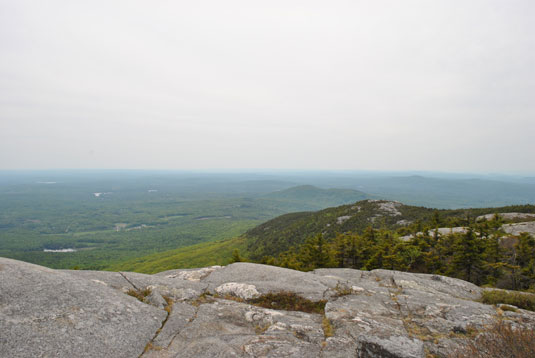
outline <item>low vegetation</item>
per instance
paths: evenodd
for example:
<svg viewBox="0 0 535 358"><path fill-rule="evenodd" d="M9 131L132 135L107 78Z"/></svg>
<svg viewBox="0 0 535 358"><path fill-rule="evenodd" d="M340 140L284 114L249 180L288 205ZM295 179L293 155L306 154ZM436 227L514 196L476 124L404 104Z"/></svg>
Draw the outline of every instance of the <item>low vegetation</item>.
<svg viewBox="0 0 535 358"><path fill-rule="evenodd" d="M384 269L443 275L459 278L476 284L515 290L526 290L535 287L535 238L525 233L515 237L505 234L501 229L502 221L498 216L489 221L478 222L470 221L464 222L465 232L440 235L430 226L439 227L446 226L459 218L442 219L437 213L433 222L426 226L417 223L397 230L367 228L361 233L348 232L329 237L321 233L307 238L302 244L294 246L276 256L267 256L262 259L263 263L305 271L321 268L350 268L366 270ZM401 238L401 234L413 236Z"/></svg>
<svg viewBox="0 0 535 358"><path fill-rule="evenodd" d="M475 338L467 341L466 345L451 354L446 358L531 358L535 357L535 330L521 327L514 327L510 324L500 320L487 331L479 335Z"/></svg>
<svg viewBox="0 0 535 358"><path fill-rule="evenodd" d="M481 303L490 304L501 304L514 306L526 310L535 311L535 294L528 293L522 292L515 292L500 290L487 290L482 293ZM512 310L513 307L508 308L508 306L502 306L502 310Z"/></svg>
<svg viewBox="0 0 535 358"><path fill-rule="evenodd" d="M322 234L327 241L334 238L340 233L347 233L362 234L371 228L375 229L390 230L399 235L406 235L422 231L426 228L431 230L437 227L445 227L466 226L474 223L476 217L480 215L504 212L518 212L535 213L535 205L522 205L492 208L440 210L406 205L400 205L395 208L400 213L396 215L389 215L380 209L380 204L372 201L361 201L353 204L329 208L314 212L300 212L283 215L268 221L252 229L248 230L245 234L248 243L247 250L251 259L260 260L266 256L276 256L294 247L301 245L309 238Z"/></svg>
<svg viewBox="0 0 535 358"><path fill-rule="evenodd" d="M251 299L246 302L260 307L277 310L298 311L309 313L313 313L324 314L325 306L327 302L326 300L312 301L302 297L292 292L282 291L280 292L268 293L256 298Z"/></svg>
<svg viewBox="0 0 535 358"><path fill-rule="evenodd" d="M233 259L232 257L235 250L244 251L246 246L245 238L241 237L237 237L232 239L199 244L177 249L154 254L117 263L106 267L107 270L116 271L129 271L146 273L150 274L173 269L182 268L190 268L203 267L215 265L225 265L231 263Z"/></svg>
<svg viewBox="0 0 535 358"><path fill-rule="evenodd" d="M507 288L529 288L529 280L523 279L527 263L513 260L504 261L504 257L515 253L500 238L504 234L497 229L503 223L502 219L480 223L475 223L475 216L489 213L513 211L520 212L535 212L535 206L527 205L486 209L438 210L402 205L398 208L403 215L390 217L380 217L371 222L369 218L376 214L376 203L366 201L312 213L308 212L283 215L261 225L241 236L230 239L200 244L141 257L110 265L105 269L154 273L171 269L201 267L217 264L224 265L237 261L253 261L307 271L319 267L350 267L360 269L384 268L416 272L434 273L463 278L469 275L472 282ZM485 265L484 273L479 266L473 270L464 268L464 273L458 272L460 264L468 257L461 257L462 245L473 245L469 240L463 240L459 235L453 236L447 235L439 239L434 232L434 227L471 226L474 236L486 238L488 242L476 241L473 250L479 251L473 266ZM324 253L314 258L314 250L309 250L311 244L317 246L320 232ZM340 217L346 214L348 209L354 213L360 211L359 215L338 223ZM530 242L525 237L518 249L529 251ZM415 239L404 241L399 236L420 233ZM405 220L405 225L396 224L401 220Z"/></svg>
<svg viewBox="0 0 535 358"><path fill-rule="evenodd" d="M151 290L150 288L146 288L141 290L136 290L138 289L130 288L126 293L131 296L137 298L139 301L144 302L145 302L145 298L150 295L152 291Z"/></svg>
<svg viewBox="0 0 535 358"><path fill-rule="evenodd" d="M322 322L322 328L324 333L324 337L326 338L331 337L334 335L334 328L328 318L324 316Z"/></svg>
<svg viewBox="0 0 535 358"><path fill-rule="evenodd" d="M157 253L206 242L212 242L235 237L265 221L286 213L305 210L315 210L361 198L361 192L340 190L324 190L312 187L305 190L277 191L277 195L270 197L263 194L290 187L289 182L275 181L247 181L240 175L214 175L124 171L120 173L84 171L78 172L19 174L0 173L0 256L13 258L54 268L74 268L98 270L107 269L114 264ZM76 251L66 252L43 252L49 250L71 249ZM44 180L40 176L55 177Z"/></svg>

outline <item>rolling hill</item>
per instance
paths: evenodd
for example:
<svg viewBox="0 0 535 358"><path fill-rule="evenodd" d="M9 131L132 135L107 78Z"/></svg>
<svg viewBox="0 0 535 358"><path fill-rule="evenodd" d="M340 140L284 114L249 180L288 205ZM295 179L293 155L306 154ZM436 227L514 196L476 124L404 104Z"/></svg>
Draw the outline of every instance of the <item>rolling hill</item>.
<svg viewBox="0 0 535 358"><path fill-rule="evenodd" d="M247 255L254 260L260 260L265 256L273 256L285 251L291 247L303 243L306 238L322 233L326 238L333 237L338 233L351 232L361 233L368 227L390 229L398 229L417 222L430 223L436 216L443 226L458 226L463 224L468 220L473 220L480 215L508 212L535 212L535 205L510 206L495 208L447 209L436 209L406 205L395 201L377 200L364 200L352 204L329 208L315 212L306 212L286 214L273 219L247 231L244 235L247 240Z"/></svg>
<svg viewBox="0 0 535 358"><path fill-rule="evenodd" d="M369 198L371 198L371 196L361 191L350 189L324 189L309 185L301 185L282 190L276 191L263 196L263 198L274 199L274 200L306 203L311 206L325 207L326 203L331 204L328 206L335 206L352 203Z"/></svg>
<svg viewBox="0 0 535 358"><path fill-rule="evenodd" d="M364 200L354 203L312 212L299 212L282 215L250 229L242 235L232 239L206 243L163 252L130 260L106 267L111 270L125 270L150 273L178 268L188 268L219 264L228 264L231 260L232 253L236 248L241 255L252 261L259 261L265 256L274 256L304 242L309 237L322 233L328 238L344 232L362 232L368 227L404 230L409 225L419 222L423 224L430 223L438 218L441 226L462 226L468 218L474 219L480 215L509 212L518 212L535 213L535 205L510 206L495 208L457 209L453 210L429 208L405 205L398 202L382 200Z"/></svg>

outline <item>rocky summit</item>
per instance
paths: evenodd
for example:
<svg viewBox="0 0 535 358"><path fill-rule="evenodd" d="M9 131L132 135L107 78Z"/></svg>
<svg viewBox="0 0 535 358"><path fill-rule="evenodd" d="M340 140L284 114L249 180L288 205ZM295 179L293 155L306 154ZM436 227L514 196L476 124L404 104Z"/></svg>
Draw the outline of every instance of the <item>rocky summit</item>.
<svg viewBox="0 0 535 358"><path fill-rule="evenodd" d="M297 357L419 358L447 356L499 319L505 319L514 325L535 328L535 312L483 304L479 302L483 289L465 281L441 276L382 270L364 271L348 269L321 269L308 273L258 264L242 263L191 270L173 270L152 275L124 272L54 270L10 259L0 258L0 356L5 357L222 357Z"/></svg>

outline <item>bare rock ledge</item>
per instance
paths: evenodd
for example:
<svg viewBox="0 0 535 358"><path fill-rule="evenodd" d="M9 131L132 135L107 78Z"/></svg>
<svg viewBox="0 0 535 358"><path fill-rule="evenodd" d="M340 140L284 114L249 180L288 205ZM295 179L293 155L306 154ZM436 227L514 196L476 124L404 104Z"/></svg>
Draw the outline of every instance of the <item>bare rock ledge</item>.
<svg viewBox="0 0 535 358"><path fill-rule="evenodd" d="M535 312L522 310L510 311L477 302L483 289L464 281L441 276L378 270L368 272L348 269L321 269L307 273L258 264L242 263L191 270L174 270L152 275L124 272L54 270L15 260L0 258L0 357L153 357L288 357L425 358L431 354L440 357L461 346L468 339L462 332L482 331L500 317L516 325L535 329ZM324 313L310 313L262 308L247 303L251 298L282 291L291 292L312 301L326 300ZM127 294L128 290L147 294L143 302Z"/></svg>

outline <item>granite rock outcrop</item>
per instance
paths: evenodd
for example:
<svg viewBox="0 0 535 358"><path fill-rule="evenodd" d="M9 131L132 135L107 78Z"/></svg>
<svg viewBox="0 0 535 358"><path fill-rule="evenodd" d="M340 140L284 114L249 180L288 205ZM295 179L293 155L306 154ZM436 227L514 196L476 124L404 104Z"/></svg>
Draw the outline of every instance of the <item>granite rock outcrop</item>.
<svg viewBox="0 0 535 358"><path fill-rule="evenodd" d="M56 270L0 257L0 357L182 357L297 357L423 358L446 356L499 319L506 319L514 325L535 328L535 312L520 309L508 310L478 302L483 289L465 281L441 276L383 270L363 271L348 269L320 269L306 273L277 267L247 263L237 263L222 267L169 271L151 275L127 272ZM254 304L252 300L267 294L290 293L306 301L321 302L322 312L289 311L281 307L264 308Z"/></svg>

